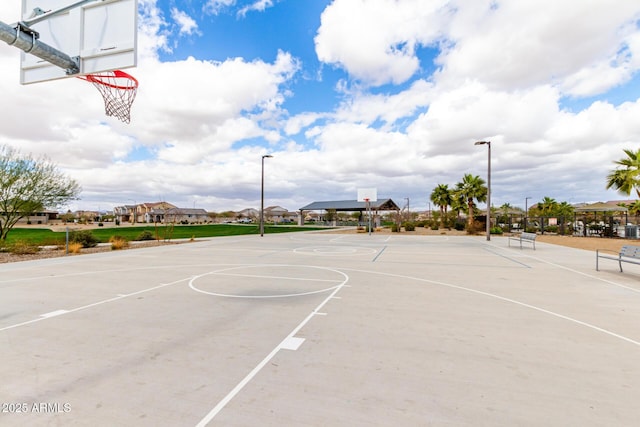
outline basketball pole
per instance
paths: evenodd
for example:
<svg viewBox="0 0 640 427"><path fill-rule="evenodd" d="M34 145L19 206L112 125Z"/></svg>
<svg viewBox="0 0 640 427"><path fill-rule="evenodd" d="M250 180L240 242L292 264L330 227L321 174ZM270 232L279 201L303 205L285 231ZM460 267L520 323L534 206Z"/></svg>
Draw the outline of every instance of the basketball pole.
<svg viewBox="0 0 640 427"><path fill-rule="evenodd" d="M371 234L371 227L372 223L371 218L371 212L370 199L368 198L365 199L366 204L366 208L368 216L368 231L369 237Z"/></svg>
<svg viewBox="0 0 640 427"><path fill-rule="evenodd" d="M38 41L36 32L28 32L28 28L18 24L14 27L0 21L0 39L10 45L18 48L29 54L33 55L65 70L68 75L80 73L79 63L68 55L44 43Z"/></svg>

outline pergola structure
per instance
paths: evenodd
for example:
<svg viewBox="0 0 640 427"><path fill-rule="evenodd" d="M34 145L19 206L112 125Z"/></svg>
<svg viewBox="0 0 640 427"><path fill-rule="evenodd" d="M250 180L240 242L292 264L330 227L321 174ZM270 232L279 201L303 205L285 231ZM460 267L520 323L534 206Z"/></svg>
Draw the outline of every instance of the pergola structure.
<svg viewBox="0 0 640 427"><path fill-rule="evenodd" d="M362 219L363 214L367 209L367 202L359 202L356 200L343 200L341 201L319 201L313 202L299 209L301 221L303 221L305 211L323 211L327 212L332 210L338 212L360 212L360 216ZM389 211L400 211L400 208L392 199L388 198L386 199L379 199L376 201L369 202L371 211L374 212L374 216L378 216L380 212Z"/></svg>
<svg viewBox="0 0 640 427"><path fill-rule="evenodd" d="M610 237L617 235L616 224L624 226L628 223L628 210L626 207L599 202L574 208L574 233L585 236L593 234ZM575 227L578 221L582 222L582 227ZM591 218L590 214L594 215Z"/></svg>

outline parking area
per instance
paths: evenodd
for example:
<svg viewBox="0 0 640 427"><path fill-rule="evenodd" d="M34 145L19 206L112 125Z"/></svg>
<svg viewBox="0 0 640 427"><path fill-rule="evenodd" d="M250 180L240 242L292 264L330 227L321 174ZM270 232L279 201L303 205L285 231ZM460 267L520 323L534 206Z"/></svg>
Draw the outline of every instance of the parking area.
<svg viewBox="0 0 640 427"><path fill-rule="evenodd" d="M307 233L219 238L175 245L0 265L0 426L90 425L192 426L373 425L581 425L635 425L640 414L636 399L640 391L640 266L631 266L620 274L614 261L595 272L595 253L537 242L536 249L509 247L507 238L469 237Z"/></svg>

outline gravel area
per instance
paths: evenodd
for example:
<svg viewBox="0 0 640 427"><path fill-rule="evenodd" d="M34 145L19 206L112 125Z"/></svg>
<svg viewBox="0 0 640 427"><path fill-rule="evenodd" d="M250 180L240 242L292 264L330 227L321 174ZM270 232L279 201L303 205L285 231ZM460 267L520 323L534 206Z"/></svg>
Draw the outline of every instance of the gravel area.
<svg viewBox="0 0 640 427"><path fill-rule="evenodd" d="M64 248L47 247L34 254L26 254L20 255L3 252L0 252L0 264L5 263L17 262L42 259L69 256L79 256L86 254L112 251L111 245L107 244L105 245L101 245L91 248L83 248L79 254L66 254ZM176 244L179 242L149 241L144 242L136 242L132 243L126 248L120 250L132 250L140 248Z"/></svg>

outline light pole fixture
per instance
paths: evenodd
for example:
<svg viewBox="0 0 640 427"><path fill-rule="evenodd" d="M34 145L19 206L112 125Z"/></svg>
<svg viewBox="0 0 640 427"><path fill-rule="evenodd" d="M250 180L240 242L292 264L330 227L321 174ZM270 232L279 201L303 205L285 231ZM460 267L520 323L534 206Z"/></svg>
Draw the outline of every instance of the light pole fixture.
<svg viewBox="0 0 640 427"><path fill-rule="evenodd" d="M486 226L486 240L490 242L490 217L491 195L491 141L478 141L473 145L487 145L488 149L488 162L487 185L487 203Z"/></svg>
<svg viewBox="0 0 640 427"><path fill-rule="evenodd" d="M532 197L528 196L530 197L525 197L525 207L524 226L524 230L526 233L527 229L527 225L528 209L528 200L532 198Z"/></svg>
<svg viewBox="0 0 640 427"><path fill-rule="evenodd" d="M273 156L269 154L266 155L262 155L261 164L261 199L260 214L259 216L260 222L259 226L260 230L260 236L263 237L264 233L264 158L272 158Z"/></svg>

